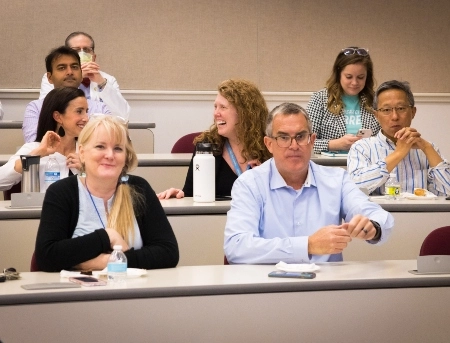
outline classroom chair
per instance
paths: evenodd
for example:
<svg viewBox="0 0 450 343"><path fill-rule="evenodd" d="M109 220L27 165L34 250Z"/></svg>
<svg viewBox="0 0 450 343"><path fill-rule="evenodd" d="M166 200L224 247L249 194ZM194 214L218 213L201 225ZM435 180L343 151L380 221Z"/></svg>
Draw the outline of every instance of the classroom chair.
<svg viewBox="0 0 450 343"><path fill-rule="evenodd" d="M420 256L435 255L450 255L450 226L446 226L444 227L438 228L429 233L423 242L420 251Z"/></svg>
<svg viewBox="0 0 450 343"><path fill-rule="evenodd" d="M195 132L183 136L177 140L172 148L171 153L193 153L195 149L195 147L193 143L194 138L201 134L201 132Z"/></svg>

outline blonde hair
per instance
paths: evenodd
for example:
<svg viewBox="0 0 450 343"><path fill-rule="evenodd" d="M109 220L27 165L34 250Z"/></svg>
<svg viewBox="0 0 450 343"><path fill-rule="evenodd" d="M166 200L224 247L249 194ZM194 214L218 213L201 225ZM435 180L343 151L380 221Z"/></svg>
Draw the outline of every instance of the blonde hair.
<svg viewBox="0 0 450 343"><path fill-rule="evenodd" d="M241 153L242 157L248 160L256 159L263 163L272 156L264 144L265 126L269 112L264 97L256 85L249 81L241 79L230 79L222 82L218 85L218 92L231 104L236 108L238 119L236 127L236 134L238 139L243 145ZM194 145L198 142L206 141L215 144L217 149L214 154L221 154L225 143L226 139L218 134L217 125L213 124L208 131L205 131L194 139Z"/></svg>
<svg viewBox="0 0 450 343"><path fill-rule="evenodd" d="M134 239L134 220L135 214L133 204L135 202L142 203L142 195L133 188L128 185L128 183L121 182L121 177L136 167L138 162L136 154L128 134L128 130L124 123L120 122L116 117L108 115L94 115L89 121L83 129L78 139L79 145L85 147L90 141L97 128L101 125L105 128L109 135L117 142L121 142L125 141L125 147L126 155L125 164L123 171L119 177L113 203L107 221L107 227L115 229L123 238L126 242L132 242Z"/></svg>

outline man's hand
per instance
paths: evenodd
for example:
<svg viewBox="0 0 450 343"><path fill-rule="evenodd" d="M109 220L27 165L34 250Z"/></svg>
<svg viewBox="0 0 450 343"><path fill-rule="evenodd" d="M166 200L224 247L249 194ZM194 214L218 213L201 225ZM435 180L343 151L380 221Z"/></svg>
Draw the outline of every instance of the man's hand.
<svg viewBox="0 0 450 343"><path fill-rule="evenodd" d="M88 78L93 82L98 83L96 84L101 84L106 80L101 76L100 71L100 66L95 62L88 62L82 64L81 67L83 78Z"/></svg>
<svg viewBox="0 0 450 343"><path fill-rule="evenodd" d="M361 215L356 215L351 219L349 223L345 223L342 225L344 229L346 229L350 237L354 237L359 239L370 240L374 238L377 232L371 221L368 218Z"/></svg>
<svg viewBox="0 0 450 343"><path fill-rule="evenodd" d="M421 134L415 129L410 127L406 127L401 129L394 134L394 138L398 139L397 140L396 145L396 150L402 151L406 152L405 156L409 151L410 149L415 148L419 148L415 145L420 139Z"/></svg>
<svg viewBox="0 0 450 343"><path fill-rule="evenodd" d="M341 226L335 225L330 225L324 227L320 229L308 238L308 253L317 255L332 254L340 253L347 247L348 243L352 240L349 234L346 229Z"/></svg>

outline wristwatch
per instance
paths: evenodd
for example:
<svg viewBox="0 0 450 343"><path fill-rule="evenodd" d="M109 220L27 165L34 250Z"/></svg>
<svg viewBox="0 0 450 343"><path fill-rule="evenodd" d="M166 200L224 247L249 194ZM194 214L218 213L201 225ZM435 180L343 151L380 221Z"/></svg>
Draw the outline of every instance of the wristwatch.
<svg viewBox="0 0 450 343"><path fill-rule="evenodd" d="M376 233L375 236L370 240L374 241L378 241L381 237L381 227L379 223L373 220L370 220L370 221L373 225L376 230Z"/></svg>
<svg viewBox="0 0 450 343"><path fill-rule="evenodd" d="M107 79L105 77L105 81L103 83L98 85L98 87L100 91L105 87L107 83Z"/></svg>

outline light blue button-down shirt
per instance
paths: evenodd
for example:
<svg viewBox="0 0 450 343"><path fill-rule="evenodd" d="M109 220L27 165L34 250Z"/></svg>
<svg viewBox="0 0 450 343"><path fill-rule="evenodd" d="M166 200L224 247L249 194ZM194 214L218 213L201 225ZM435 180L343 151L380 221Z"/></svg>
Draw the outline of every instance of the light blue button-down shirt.
<svg viewBox="0 0 450 343"><path fill-rule="evenodd" d="M342 254L326 255L308 255L308 237L324 226L335 224L340 225L342 221L349 222L355 215L360 214L379 223L382 229L381 239L375 244L381 244L386 241L394 224L394 217L375 203L371 202L350 179L346 171L341 168L320 166L310 161L306 182L300 190L295 190L287 184L277 170L274 160L270 159L257 168L245 172L235 182L232 189L231 208L227 215L224 242L225 255L230 263L277 263L281 261L288 263L300 263L342 261Z"/></svg>

